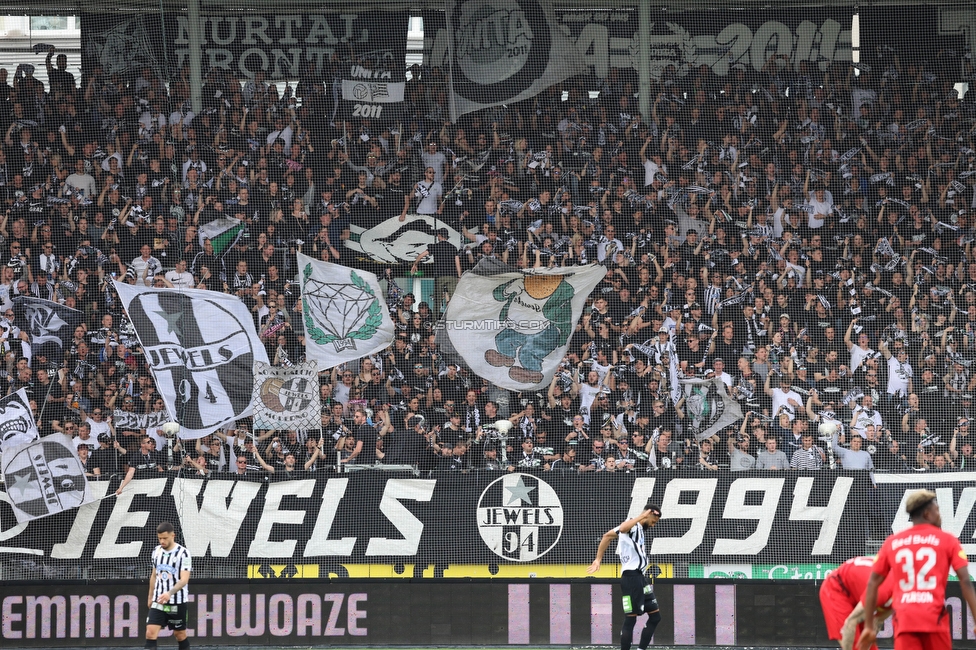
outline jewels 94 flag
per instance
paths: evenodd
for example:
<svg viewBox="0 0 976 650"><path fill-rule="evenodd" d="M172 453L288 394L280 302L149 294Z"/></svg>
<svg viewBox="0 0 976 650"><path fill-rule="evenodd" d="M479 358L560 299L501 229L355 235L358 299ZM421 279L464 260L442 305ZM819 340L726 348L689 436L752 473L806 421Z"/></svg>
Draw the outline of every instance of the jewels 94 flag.
<svg viewBox="0 0 976 650"><path fill-rule="evenodd" d="M81 506L94 500L87 482L85 471L77 457L71 438L63 434L51 434L39 440L4 451L2 459L2 472L9 502L19 524Z"/></svg>
<svg viewBox="0 0 976 650"><path fill-rule="evenodd" d="M115 287L131 320L158 388L173 419L181 424L180 438L197 439L251 413L254 361L268 362L267 352L258 337L251 314L243 302L235 296L211 291L142 288L116 282Z"/></svg>
<svg viewBox="0 0 976 650"><path fill-rule="evenodd" d="M568 348L570 338L590 293L605 276L606 268L600 265L521 271L493 259L483 259L460 279L437 333L437 342L447 355L460 357L470 369L499 387L518 391L544 388L548 385Z"/></svg>
<svg viewBox="0 0 976 650"><path fill-rule="evenodd" d="M587 67L573 39L560 30L550 0L447 0L445 4L450 67L450 112L452 122L459 116L486 107L508 104L532 97L568 77L587 72Z"/></svg>
<svg viewBox="0 0 976 650"><path fill-rule="evenodd" d="M252 404L255 429L318 429L321 425L321 404L316 362L312 361L286 367L277 367L258 361L254 367L254 386Z"/></svg>
<svg viewBox="0 0 976 650"><path fill-rule="evenodd" d="M389 346L393 341L394 327L377 278L374 274L320 261L298 253L298 260L303 306L302 316L306 334L306 354L308 359L319 361L319 368L325 369L366 356Z"/></svg>

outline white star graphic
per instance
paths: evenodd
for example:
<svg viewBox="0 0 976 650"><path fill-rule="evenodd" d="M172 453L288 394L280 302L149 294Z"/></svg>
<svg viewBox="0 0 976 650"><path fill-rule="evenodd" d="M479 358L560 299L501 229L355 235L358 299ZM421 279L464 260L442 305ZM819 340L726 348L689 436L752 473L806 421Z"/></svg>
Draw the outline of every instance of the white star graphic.
<svg viewBox="0 0 976 650"><path fill-rule="evenodd" d="M519 476L517 483L513 486L506 486L506 490L510 493L511 497L506 505L511 505L518 501L518 505L531 504L530 495L529 497L530 492L536 489L536 487L530 487L525 485L521 476Z"/></svg>

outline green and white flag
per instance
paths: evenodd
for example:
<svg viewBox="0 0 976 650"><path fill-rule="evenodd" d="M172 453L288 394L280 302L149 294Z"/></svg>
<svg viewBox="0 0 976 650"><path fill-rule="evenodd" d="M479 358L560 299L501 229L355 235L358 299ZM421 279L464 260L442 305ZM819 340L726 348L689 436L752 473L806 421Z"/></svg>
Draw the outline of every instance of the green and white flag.
<svg viewBox="0 0 976 650"><path fill-rule="evenodd" d="M200 226L198 231L201 248L205 239L210 239L217 257L221 257L235 245L241 237L244 231L244 223L238 219L227 217L222 217Z"/></svg>
<svg viewBox="0 0 976 650"><path fill-rule="evenodd" d="M330 368L339 364L366 356L391 345L394 335L394 324L387 309L377 277L371 273L355 270L345 266L319 261L299 253L298 258L303 306L302 316L305 329L307 358L318 361L320 368Z"/></svg>

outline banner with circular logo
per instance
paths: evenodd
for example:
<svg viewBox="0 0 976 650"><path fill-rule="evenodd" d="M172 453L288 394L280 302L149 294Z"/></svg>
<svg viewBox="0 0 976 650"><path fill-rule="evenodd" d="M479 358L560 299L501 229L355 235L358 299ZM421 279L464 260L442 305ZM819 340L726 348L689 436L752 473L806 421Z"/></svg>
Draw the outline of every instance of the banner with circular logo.
<svg viewBox="0 0 976 650"><path fill-rule="evenodd" d="M559 29L551 4L546 0L448 0L445 6L450 58L450 109L452 122L460 115L487 107L511 103L532 97L568 77L586 72L586 66L573 40Z"/></svg>

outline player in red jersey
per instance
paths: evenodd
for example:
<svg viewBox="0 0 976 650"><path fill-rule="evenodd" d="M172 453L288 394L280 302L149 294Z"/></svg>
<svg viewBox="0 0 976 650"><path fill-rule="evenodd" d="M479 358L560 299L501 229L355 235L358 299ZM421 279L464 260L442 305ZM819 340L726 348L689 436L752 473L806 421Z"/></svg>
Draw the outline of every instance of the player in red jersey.
<svg viewBox="0 0 976 650"><path fill-rule="evenodd" d="M893 604L895 627L895 650L951 650L952 644L949 618L945 611L945 591L950 568L956 571L963 596L971 611L976 611L976 595L968 571L968 559L957 537L941 530L941 517L935 493L927 490L917 490L909 495L906 501L906 510L910 516L913 526L886 539L876 559L865 595L865 619L859 647L864 650L874 643L877 635L874 610L877 602L879 586L891 571L894 575L893 590Z"/></svg>
<svg viewBox="0 0 976 650"><path fill-rule="evenodd" d="M843 650L850 650L857 637L859 630L858 624L863 620L863 607L861 600L871 575L874 562L873 558L860 556L848 560L829 575L820 588L819 596L829 638L838 641ZM882 585L880 602L886 603L890 597L890 586L887 582ZM882 610L882 620L891 613L886 610Z"/></svg>

